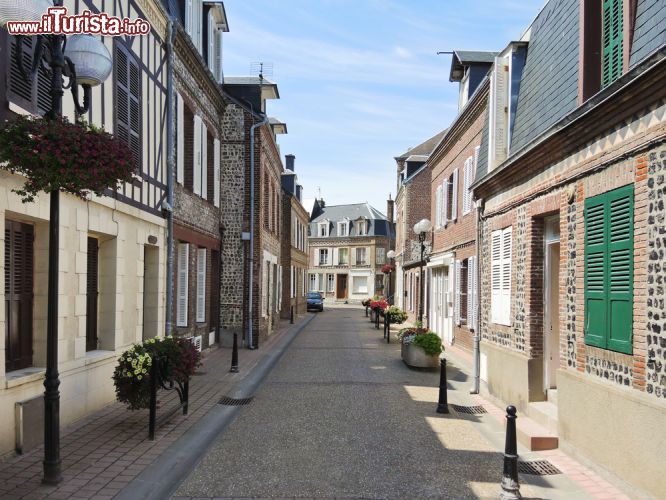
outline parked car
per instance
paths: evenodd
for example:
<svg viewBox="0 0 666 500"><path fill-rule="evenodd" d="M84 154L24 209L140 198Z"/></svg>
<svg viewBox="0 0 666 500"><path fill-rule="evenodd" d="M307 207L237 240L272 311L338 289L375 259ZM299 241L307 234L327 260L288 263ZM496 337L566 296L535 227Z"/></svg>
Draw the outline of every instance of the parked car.
<svg viewBox="0 0 666 500"><path fill-rule="evenodd" d="M307 294L307 310L314 309L319 311L323 311L323 302L325 299L320 292L311 292Z"/></svg>

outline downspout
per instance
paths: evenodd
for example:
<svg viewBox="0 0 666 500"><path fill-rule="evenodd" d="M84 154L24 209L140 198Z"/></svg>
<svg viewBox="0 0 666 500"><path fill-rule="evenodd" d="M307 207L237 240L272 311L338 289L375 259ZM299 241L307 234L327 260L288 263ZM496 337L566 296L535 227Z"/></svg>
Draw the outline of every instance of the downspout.
<svg viewBox="0 0 666 500"><path fill-rule="evenodd" d="M174 89L173 84L173 39L174 33L173 18L170 14L167 24L166 48L167 58L166 64L167 68L167 149L168 153L167 162L167 197L166 202L167 222L167 266L166 289L166 314L165 335L171 335L173 327L172 323L173 303L173 259L174 247L173 224L174 189L174 141L173 137L174 133L173 116Z"/></svg>
<svg viewBox="0 0 666 500"><path fill-rule="evenodd" d="M475 315L475 329L473 339L473 384L470 390L470 394L479 394L480 390L480 308L479 304L480 298L481 255L480 250L482 247L482 219L484 207L484 200L477 200L476 219L476 253L477 259L475 272L476 288L476 294L477 302L474 313Z"/></svg>
<svg viewBox="0 0 666 500"><path fill-rule="evenodd" d="M254 269L254 244L255 182L255 129L268 123L268 118L265 114L261 121L252 125L250 129L250 237L249 242L250 250L249 255L248 298L248 336L247 334L248 349L254 349L253 334L253 291Z"/></svg>

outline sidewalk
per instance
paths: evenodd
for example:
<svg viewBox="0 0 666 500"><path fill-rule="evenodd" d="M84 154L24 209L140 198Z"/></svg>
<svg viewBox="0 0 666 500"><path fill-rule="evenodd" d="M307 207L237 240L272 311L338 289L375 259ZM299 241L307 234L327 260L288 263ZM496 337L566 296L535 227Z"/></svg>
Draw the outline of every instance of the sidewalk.
<svg viewBox="0 0 666 500"><path fill-rule="evenodd" d="M4 499L81 498L111 499L166 451L168 447L197 424L218 402L251 373L259 362L287 332L312 318L309 314L296 320L294 326L283 320L278 328L258 350L239 349L239 373L229 373L231 362L231 348L217 348L204 353L203 365L190 383L189 412L185 417L178 411L166 422L157 428L155 441L148 440L148 410L130 412L124 405L117 402L86 418L61 430L61 451L63 481L57 486L45 486L41 484L42 472L43 446L26 454L7 458L0 465L0 497ZM179 404L175 391L160 391L158 415L165 414Z"/></svg>

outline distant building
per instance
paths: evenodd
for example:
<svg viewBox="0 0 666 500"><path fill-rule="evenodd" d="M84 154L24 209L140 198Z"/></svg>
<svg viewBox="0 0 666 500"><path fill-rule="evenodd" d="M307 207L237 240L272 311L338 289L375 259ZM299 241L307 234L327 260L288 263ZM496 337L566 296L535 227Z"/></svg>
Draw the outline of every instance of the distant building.
<svg viewBox="0 0 666 500"><path fill-rule="evenodd" d="M393 200L388 201L388 218L367 203L331 206L327 207L323 199L317 199L314 204L309 225L309 250L308 291L320 291L328 298L338 301L358 302L372 295L384 293L385 280L380 268L388 262L386 256L394 243L393 210Z"/></svg>

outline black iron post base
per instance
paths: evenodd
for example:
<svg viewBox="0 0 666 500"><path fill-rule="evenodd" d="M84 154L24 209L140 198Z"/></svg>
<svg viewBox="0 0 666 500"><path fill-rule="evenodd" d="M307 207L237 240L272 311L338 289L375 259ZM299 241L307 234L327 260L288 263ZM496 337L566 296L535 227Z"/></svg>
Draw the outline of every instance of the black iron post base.
<svg viewBox="0 0 666 500"><path fill-rule="evenodd" d="M448 401L446 373L446 359L442 358L440 361L440 376L439 397L438 404L436 412L442 414L449 414Z"/></svg>
<svg viewBox="0 0 666 500"><path fill-rule="evenodd" d="M501 483L502 491L500 495L500 499L507 500L516 500L521 498L519 481L518 476L518 459L517 448L516 415L517 409L513 406L508 406L506 410L507 414L506 435L504 459L503 468L503 475Z"/></svg>
<svg viewBox="0 0 666 500"><path fill-rule="evenodd" d="M234 333L233 338L232 358L230 372L233 373L239 373L238 360L238 342L237 337L238 337L237 333Z"/></svg>

